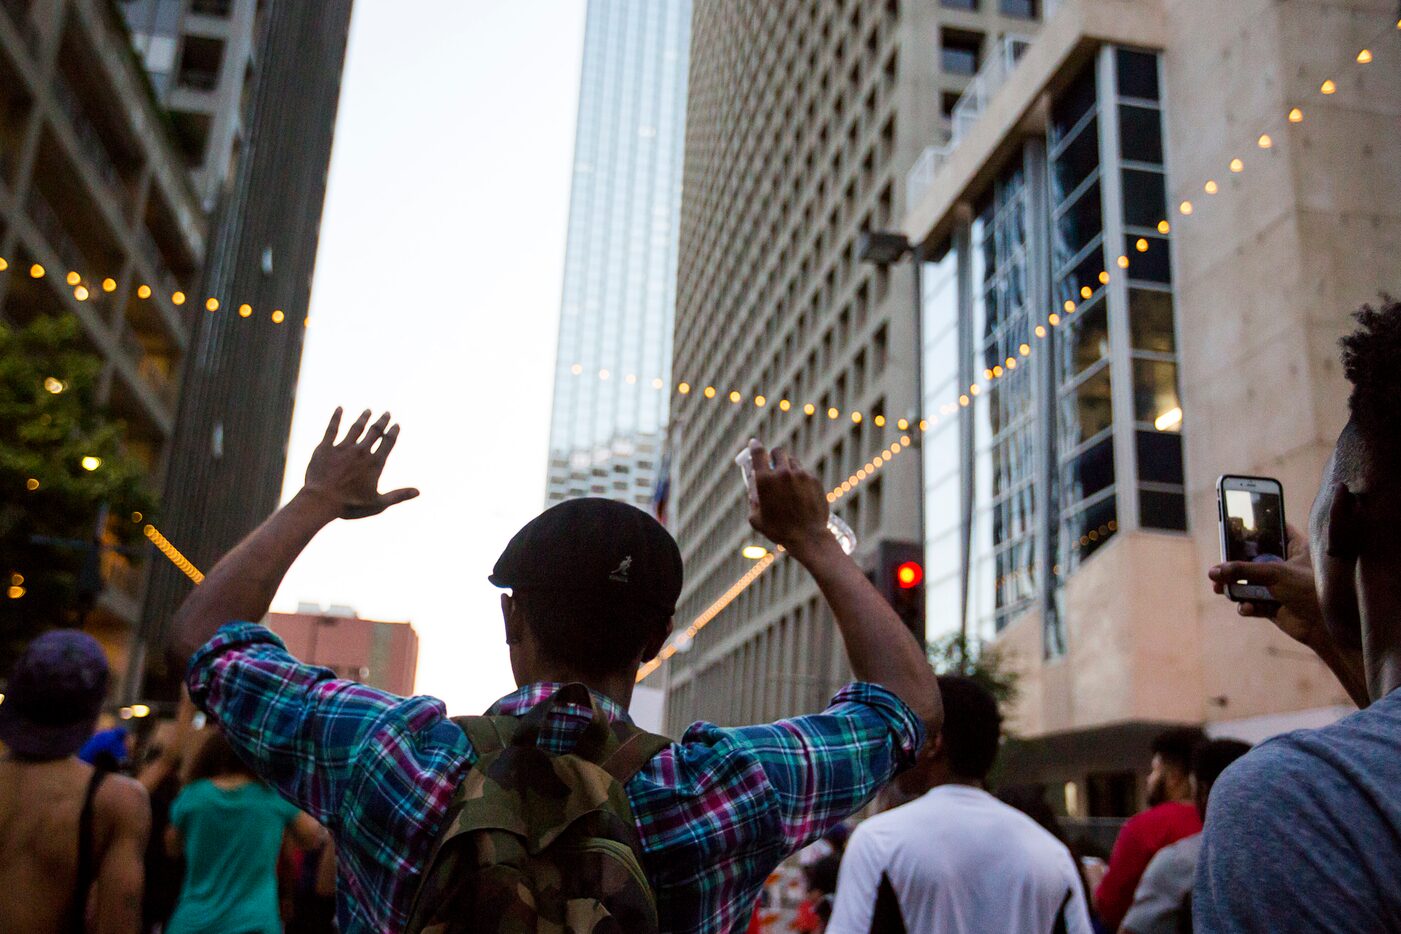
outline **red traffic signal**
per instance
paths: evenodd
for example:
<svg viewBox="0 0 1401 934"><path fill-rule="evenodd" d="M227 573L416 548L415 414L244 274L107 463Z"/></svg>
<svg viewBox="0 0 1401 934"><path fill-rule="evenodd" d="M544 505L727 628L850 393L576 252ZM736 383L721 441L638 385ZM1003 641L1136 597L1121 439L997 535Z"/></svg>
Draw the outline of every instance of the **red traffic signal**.
<svg viewBox="0 0 1401 934"><path fill-rule="evenodd" d="M923 581L924 573L921 565L914 561L907 561L898 566L895 573L896 583L900 589L908 590L918 587Z"/></svg>

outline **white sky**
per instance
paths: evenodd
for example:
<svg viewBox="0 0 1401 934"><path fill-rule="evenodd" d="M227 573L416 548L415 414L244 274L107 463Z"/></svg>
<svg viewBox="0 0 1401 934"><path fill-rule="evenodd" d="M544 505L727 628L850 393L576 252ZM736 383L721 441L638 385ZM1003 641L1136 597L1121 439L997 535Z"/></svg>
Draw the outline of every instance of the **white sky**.
<svg viewBox="0 0 1401 934"><path fill-rule="evenodd" d="M373 519L335 523L314 542L290 573L273 608L293 611L299 601L352 605L365 617L412 621L421 639L417 691L442 697L452 714L475 713L512 688L496 591L485 579L504 544L543 504L549 416L585 7L584 0L356 0L291 442L284 500L298 489L307 459L334 407L389 409L404 430L386 471L383 487L418 486L423 496Z"/></svg>

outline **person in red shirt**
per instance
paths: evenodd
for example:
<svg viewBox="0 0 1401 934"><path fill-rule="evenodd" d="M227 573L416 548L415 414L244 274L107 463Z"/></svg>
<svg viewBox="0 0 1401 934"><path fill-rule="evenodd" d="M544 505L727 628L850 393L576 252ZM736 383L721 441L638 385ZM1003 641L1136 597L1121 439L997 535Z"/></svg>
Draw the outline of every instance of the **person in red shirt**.
<svg viewBox="0 0 1401 934"><path fill-rule="evenodd" d="M1150 860L1162 848L1201 831L1202 822L1194 803L1190 775L1191 756L1194 748L1207 737L1196 727L1177 727L1162 732L1152 743L1152 762L1147 787L1149 808L1127 820L1116 840L1106 873L1095 893L1095 906L1106 929L1116 932L1132 904L1136 888Z"/></svg>

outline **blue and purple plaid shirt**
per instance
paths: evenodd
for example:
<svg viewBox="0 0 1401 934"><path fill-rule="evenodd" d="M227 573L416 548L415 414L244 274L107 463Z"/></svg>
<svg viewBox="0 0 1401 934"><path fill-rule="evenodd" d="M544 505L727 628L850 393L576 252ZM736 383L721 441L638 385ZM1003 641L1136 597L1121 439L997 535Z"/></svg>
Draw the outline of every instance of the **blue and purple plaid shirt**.
<svg viewBox="0 0 1401 934"><path fill-rule="evenodd" d="M339 861L339 918L345 932L402 932L420 875L456 787L476 758L473 747L436 698L395 696L296 661L276 636L258 624L229 623L192 657L186 681L192 697L270 784L334 833ZM745 929L764 880L780 861L861 808L897 771L911 764L925 737L924 725L903 701L879 685L858 683L842 688L825 712L758 726L728 729L697 722L678 741L655 757L625 786L643 842L643 862L656 894L663 932L728 932ZM553 752L568 750L590 716L587 711L567 706L557 713L542 741ZM526 686L498 701L489 712L519 716L550 695L560 685L541 683ZM597 695L611 719L627 718L618 704Z"/></svg>

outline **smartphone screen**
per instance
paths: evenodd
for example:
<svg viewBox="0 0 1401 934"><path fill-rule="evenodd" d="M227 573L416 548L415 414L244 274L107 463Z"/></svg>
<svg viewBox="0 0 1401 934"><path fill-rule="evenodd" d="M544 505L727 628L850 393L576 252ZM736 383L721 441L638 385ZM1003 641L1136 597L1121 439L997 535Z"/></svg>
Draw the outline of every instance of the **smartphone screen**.
<svg viewBox="0 0 1401 934"><path fill-rule="evenodd" d="M1218 494L1221 503L1222 543L1223 559L1236 562L1283 562L1286 558L1286 537L1282 490L1278 481L1272 479L1226 476L1219 481ZM1236 583L1228 586L1228 596L1237 600L1271 600L1268 588Z"/></svg>

